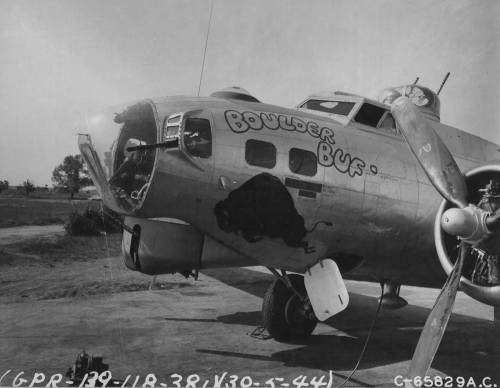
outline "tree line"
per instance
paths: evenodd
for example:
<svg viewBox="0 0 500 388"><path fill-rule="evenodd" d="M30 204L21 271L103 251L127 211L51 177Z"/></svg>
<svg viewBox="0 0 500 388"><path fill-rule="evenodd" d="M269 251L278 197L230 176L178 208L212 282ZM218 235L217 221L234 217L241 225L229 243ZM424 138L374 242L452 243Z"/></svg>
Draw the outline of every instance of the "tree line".
<svg viewBox="0 0 500 388"><path fill-rule="evenodd" d="M57 187L69 193L71 199L73 199L75 194L83 187L88 186L93 184L88 174L88 171L81 155L69 155L64 158L63 162L55 167L52 173L52 181L55 187ZM30 179L26 179L20 187L28 197L35 190L35 184ZM10 189L9 181L5 180L0 180L0 192Z"/></svg>

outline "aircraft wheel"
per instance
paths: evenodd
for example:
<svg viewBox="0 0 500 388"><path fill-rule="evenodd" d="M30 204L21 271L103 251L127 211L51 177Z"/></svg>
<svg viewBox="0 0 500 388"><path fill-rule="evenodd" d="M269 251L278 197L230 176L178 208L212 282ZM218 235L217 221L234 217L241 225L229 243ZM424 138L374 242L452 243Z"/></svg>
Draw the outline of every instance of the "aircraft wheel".
<svg viewBox="0 0 500 388"><path fill-rule="evenodd" d="M313 331L317 324L317 320L312 311L310 306L304 306L304 303L290 290L286 286L281 280L276 279L267 290L263 300L263 324L271 336L278 341L285 341L308 337ZM304 282L304 276L296 274L291 274L287 275L293 286L300 294L305 296L306 292Z"/></svg>

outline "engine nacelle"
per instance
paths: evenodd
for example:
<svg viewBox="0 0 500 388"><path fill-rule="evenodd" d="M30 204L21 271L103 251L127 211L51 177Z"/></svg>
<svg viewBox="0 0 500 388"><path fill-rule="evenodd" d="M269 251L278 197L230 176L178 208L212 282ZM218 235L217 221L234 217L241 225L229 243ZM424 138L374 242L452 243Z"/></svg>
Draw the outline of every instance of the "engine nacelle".
<svg viewBox="0 0 500 388"><path fill-rule="evenodd" d="M135 232L133 233L123 230L122 251L125 263L128 268L150 275L155 275L179 272L183 273L204 268L229 267L256 265L255 261L224 246L208 236L202 234L192 226L180 220L166 218L156 219L146 219L127 216L124 223Z"/></svg>
<svg viewBox="0 0 500 388"><path fill-rule="evenodd" d="M441 264L447 275L452 271L455 259L452 261L450 257L456 256L458 241L456 237L446 234L442 228L442 219L443 213L453 205L445 200L443 200L436 215L434 229L434 235L437 253ZM491 179L495 179L500 181L500 163L496 164L490 164L478 167L471 170L465 174L466 182L469 194L468 203L477 204L481 198L481 193L479 190L486 186ZM464 274L461 279L460 288L471 297L486 304L494 306L500 306L500 285L486 286L475 284L469 277L465 269ZM493 251L500 252L500 234L497 230L485 243L489 251Z"/></svg>

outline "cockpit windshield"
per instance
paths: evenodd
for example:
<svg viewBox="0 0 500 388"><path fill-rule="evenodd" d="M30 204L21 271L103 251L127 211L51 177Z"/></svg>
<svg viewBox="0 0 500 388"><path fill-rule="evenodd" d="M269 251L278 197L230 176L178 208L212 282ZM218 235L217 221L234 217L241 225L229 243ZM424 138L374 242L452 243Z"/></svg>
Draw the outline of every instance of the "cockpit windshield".
<svg viewBox="0 0 500 388"><path fill-rule="evenodd" d="M79 136L79 146L93 180L104 201L109 204L117 211L123 210L128 211L135 210L141 204L148 187L154 165L156 150L144 146L156 143L157 139L157 128L153 105L148 102L140 102L129 106L108 109L88 119L85 133Z"/></svg>
<svg viewBox="0 0 500 388"><path fill-rule="evenodd" d="M354 102L340 101L336 101L316 99L310 99L303 104L300 108L304 108L323 112L337 115L348 116L355 104Z"/></svg>

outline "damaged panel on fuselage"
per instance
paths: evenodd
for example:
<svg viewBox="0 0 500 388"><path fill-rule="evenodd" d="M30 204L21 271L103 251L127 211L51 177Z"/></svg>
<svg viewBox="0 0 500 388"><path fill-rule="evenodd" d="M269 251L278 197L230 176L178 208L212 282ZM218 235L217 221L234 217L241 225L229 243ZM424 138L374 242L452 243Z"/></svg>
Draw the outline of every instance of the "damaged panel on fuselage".
<svg viewBox="0 0 500 388"><path fill-rule="evenodd" d="M346 138L334 139L336 122L332 121L325 122L319 117L289 110L265 111L262 106L254 106L255 111L247 108L227 109L217 114L218 128L228 128L231 133L219 137L221 149L230 150L232 155L239 153L238 165L241 167L236 171L227 164L224 157L220 155L220 161L216 161L216 171L219 166L222 174L239 174L239 178L232 181L247 182L251 181L264 172L276 177L290 194L297 213L304 219L302 249L298 249L291 244L278 245L280 239L264 238L250 247L235 236L227 237L242 249L251 249L262 260L275 263L278 268L301 270L319 259L326 257L331 249L332 240L332 226L336 222L331 219L332 214L325 211L324 201L325 181L324 177L325 171L329 168L353 178L363 176L363 161L351 155L348 151ZM258 166L252 166L245 158L246 143L255 139L271 144L277 149L276 165L266 169ZM294 173L289 158L292 150L303 150L315 155L317 170L313 176ZM286 235L294 230L295 226L292 222L282 234ZM344 148L336 147L336 141L346 146ZM363 192L363 182L359 189Z"/></svg>
<svg viewBox="0 0 500 388"><path fill-rule="evenodd" d="M229 200L232 192L252 181L251 187L259 186L259 181L254 181L264 173L275 177L291 195L296 212L304 221L302 228L303 241L286 244L286 238L276 238L277 232L263 233L270 221L255 216L263 205L256 204L254 214L246 216L257 218L252 224L262 224L260 236L254 237L252 242L240 236L246 232L236 226L236 231L219 237L238 250L251 251L253 256L268 263L273 262L280 268L299 270L328 255L335 244L331 227L337 222L335 212L324 199L325 191L338 183L338 189L359 194L359 200L363 202L364 176L366 169L375 168L364 160L350 153L346 136L334 121L325 122L319 117L292 111L264 111L262 106L256 105L251 108L262 110L252 110L245 107L219 110L214 115L218 132L215 166L216 179L223 177L227 179L232 187L218 191L228 192L228 196L222 199L222 202ZM276 149L276 165L269 168L251 165L245 158L245 150L247 142L256 139L272 144ZM316 155L317 170L314 176L306 176L294 173L290 168L289 161L290 150L298 148ZM328 169L335 171L339 178L333 180L326 185L324 175ZM350 202L341 204L342 209L349 208L354 211L359 206L359 202ZM295 224L291 223L281 234L286 235L294 232ZM343 212L346 219L352 216L352 212ZM280 190L276 189L276 197L280 196Z"/></svg>

